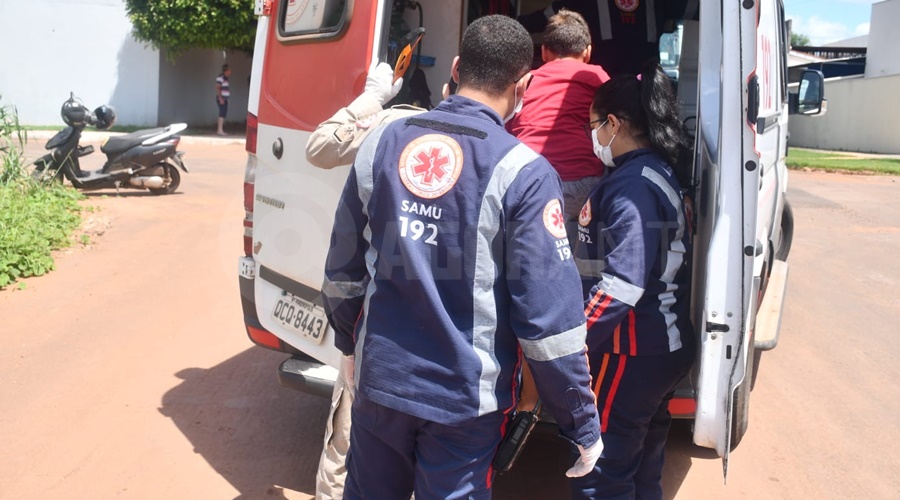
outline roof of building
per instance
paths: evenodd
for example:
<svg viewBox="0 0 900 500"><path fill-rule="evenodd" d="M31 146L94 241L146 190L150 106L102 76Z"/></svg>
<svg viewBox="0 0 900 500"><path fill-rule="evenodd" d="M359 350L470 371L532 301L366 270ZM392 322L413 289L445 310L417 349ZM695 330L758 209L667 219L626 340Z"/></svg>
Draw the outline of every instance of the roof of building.
<svg viewBox="0 0 900 500"><path fill-rule="evenodd" d="M868 47L868 35L863 35L855 37L837 41L825 44L823 44L824 47L857 48L864 48Z"/></svg>

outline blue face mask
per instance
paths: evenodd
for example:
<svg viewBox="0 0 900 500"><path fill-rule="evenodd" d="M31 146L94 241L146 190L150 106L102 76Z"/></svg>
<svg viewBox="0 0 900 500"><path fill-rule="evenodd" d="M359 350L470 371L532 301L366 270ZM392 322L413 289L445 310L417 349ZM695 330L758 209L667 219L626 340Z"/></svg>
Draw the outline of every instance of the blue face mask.
<svg viewBox="0 0 900 500"><path fill-rule="evenodd" d="M616 134L613 135L609 143L605 146L600 144L596 133L605 125L610 121L607 119L591 134L594 154L608 167L615 167L615 165L612 152L610 147L615 138Z"/></svg>

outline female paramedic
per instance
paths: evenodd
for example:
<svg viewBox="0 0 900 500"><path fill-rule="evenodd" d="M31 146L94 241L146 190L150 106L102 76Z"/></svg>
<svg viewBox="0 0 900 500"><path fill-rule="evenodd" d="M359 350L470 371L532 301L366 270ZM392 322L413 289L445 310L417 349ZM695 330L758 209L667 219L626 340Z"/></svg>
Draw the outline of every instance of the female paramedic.
<svg viewBox="0 0 900 500"><path fill-rule="evenodd" d="M689 186L689 143L678 118L672 85L656 62L645 66L640 79L630 76L614 77L597 89L590 111L590 123L586 125L595 153L607 167L607 174L594 188L580 213L575 254L585 295L590 365L601 421L601 433L605 448L592 473L572 480L573 498L662 498L661 482L664 448L670 421L668 404L680 379L688 373L694 356L694 334L689 316L691 237L685 213L681 186Z"/></svg>

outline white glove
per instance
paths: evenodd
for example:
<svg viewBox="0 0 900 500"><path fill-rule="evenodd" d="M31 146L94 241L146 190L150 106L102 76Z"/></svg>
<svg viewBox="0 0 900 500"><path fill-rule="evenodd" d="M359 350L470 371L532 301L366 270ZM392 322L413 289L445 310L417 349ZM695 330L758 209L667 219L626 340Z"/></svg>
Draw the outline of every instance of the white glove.
<svg viewBox="0 0 900 500"><path fill-rule="evenodd" d="M580 453L580 457L576 462L566 473L566 477L581 477L592 471L603 450L603 443L601 438L596 443L586 449L580 445L576 445Z"/></svg>
<svg viewBox="0 0 900 500"><path fill-rule="evenodd" d="M382 106L396 96L402 87L403 81L402 77L393 83L393 69L385 62L374 64L369 68L364 91L374 97Z"/></svg>
<svg viewBox="0 0 900 500"><path fill-rule="evenodd" d="M354 378L355 374L355 357L355 355L341 356L340 371L346 387L350 392L351 394L355 394L356 390L355 382Z"/></svg>

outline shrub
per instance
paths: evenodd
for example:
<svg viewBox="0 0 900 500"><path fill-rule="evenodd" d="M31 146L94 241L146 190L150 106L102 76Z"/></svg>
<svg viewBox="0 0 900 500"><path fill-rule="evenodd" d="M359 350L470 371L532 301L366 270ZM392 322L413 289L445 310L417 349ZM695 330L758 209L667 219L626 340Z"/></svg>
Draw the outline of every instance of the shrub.
<svg viewBox="0 0 900 500"><path fill-rule="evenodd" d="M70 245L70 233L79 226L81 209L77 201L83 198L77 190L58 183L43 185L32 180L25 172L23 150L27 137L19 124L15 109L4 104L0 108L0 189L0 289L21 278L41 275L54 268L51 251Z"/></svg>

